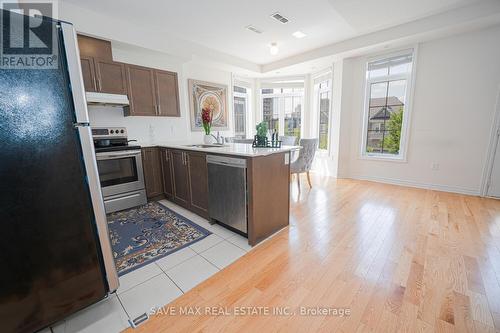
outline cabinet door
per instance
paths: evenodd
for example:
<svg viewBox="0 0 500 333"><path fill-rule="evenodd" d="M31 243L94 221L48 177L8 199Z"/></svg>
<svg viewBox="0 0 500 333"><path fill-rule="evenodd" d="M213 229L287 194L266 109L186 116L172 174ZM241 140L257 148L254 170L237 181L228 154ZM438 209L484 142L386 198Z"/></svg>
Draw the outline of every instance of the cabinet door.
<svg viewBox="0 0 500 333"><path fill-rule="evenodd" d="M206 154L204 153L188 151L190 152L186 152L187 156L189 176L190 194L190 202L191 210L201 216L208 218L208 170L206 160Z"/></svg>
<svg viewBox="0 0 500 333"><path fill-rule="evenodd" d="M161 155L163 183L163 190L165 195L168 199L173 200L174 196L174 187L172 177L172 164L171 159L172 161L171 152L167 149L161 149Z"/></svg>
<svg viewBox="0 0 500 333"><path fill-rule="evenodd" d="M154 148L142 148L143 167L145 182L146 192L148 199L159 196L163 194L163 184L161 164L160 156L160 152L159 148L154 147Z"/></svg>
<svg viewBox="0 0 500 333"><path fill-rule="evenodd" d="M149 68L131 65L125 65L128 87L130 106L126 110L126 115L135 116L157 116L156 107L156 103L154 91L153 70Z"/></svg>
<svg viewBox="0 0 500 333"><path fill-rule="evenodd" d="M96 80L95 68L94 63L94 59L91 57L87 57L83 56L80 58L81 64L82 74L84 83L84 87L86 92L95 92L97 91Z"/></svg>
<svg viewBox="0 0 500 333"><path fill-rule="evenodd" d="M177 73L157 70L155 70L154 73L156 93L156 98L158 109L158 116L168 116L179 117L180 115L179 103L178 84Z"/></svg>
<svg viewBox="0 0 500 333"><path fill-rule="evenodd" d="M81 57L85 57L98 58L110 61L112 61L112 51L111 42L91 37L82 35L78 35L77 37L80 54Z"/></svg>
<svg viewBox="0 0 500 333"><path fill-rule="evenodd" d="M180 205L188 209L190 208L189 201L190 201L189 194L189 177L187 165L185 156L183 151L177 150L171 150L172 175L173 183L173 196L174 201Z"/></svg>
<svg viewBox="0 0 500 333"><path fill-rule="evenodd" d="M99 59L95 59L95 65L97 81L97 85L98 91L105 93L116 94L127 94L127 90L125 70L125 65L117 62Z"/></svg>

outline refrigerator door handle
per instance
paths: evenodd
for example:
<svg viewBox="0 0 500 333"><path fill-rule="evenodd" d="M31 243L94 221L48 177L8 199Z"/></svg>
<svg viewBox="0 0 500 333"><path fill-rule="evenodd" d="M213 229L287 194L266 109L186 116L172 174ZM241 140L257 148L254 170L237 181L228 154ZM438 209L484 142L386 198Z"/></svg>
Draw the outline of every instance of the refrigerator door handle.
<svg viewBox="0 0 500 333"><path fill-rule="evenodd" d="M89 123L89 119L85 92L81 66L79 50L77 42L77 36L74 28L72 24L61 22L61 27L65 48L68 70L76 117L76 123Z"/></svg>

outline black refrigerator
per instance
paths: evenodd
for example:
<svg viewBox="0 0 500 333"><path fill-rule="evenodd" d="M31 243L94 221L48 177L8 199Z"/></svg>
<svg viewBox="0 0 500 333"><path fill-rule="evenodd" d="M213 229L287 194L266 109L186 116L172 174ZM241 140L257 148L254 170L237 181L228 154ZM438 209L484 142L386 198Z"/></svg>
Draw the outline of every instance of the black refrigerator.
<svg viewBox="0 0 500 333"><path fill-rule="evenodd" d="M53 42L57 51L56 68L48 69L27 68L23 69L0 68L0 268L0 332L34 332L55 323L63 318L104 298L118 288L118 280L111 250L89 122L75 30L71 24L50 20L51 29L45 29L54 36Z"/></svg>

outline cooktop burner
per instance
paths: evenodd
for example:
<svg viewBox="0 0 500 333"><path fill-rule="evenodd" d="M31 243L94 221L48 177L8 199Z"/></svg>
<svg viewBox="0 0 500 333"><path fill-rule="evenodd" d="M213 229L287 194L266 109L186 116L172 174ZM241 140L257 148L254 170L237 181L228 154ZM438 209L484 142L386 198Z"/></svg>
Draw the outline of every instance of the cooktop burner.
<svg viewBox="0 0 500 333"><path fill-rule="evenodd" d="M135 140L128 140L126 128L120 127L111 127L107 128L92 128L92 134L94 143L95 151L98 152L106 152L126 150L135 150L142 148L138 145L129 145L130 142L137 141Z"/></svg>

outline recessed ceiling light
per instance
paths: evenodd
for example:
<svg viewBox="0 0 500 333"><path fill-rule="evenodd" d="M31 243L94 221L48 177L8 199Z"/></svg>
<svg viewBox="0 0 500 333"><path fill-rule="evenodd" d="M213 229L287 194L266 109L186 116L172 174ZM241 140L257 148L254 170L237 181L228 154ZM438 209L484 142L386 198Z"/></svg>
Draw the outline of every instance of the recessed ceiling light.
<svg viewBox="0 0 500 333"><path fill-rule="evenodd" d="M300 39L306 37L306 34L300 31L297 31L293 33L292 36L294 36L296 38Z"/></svg>
<svg viewBox="0 0 500 333"><path fill-rule="evenodd" d="M276 42L274 42L270 44L270 54L272 55L276 55L279 51L279 49Z"/></svg>

